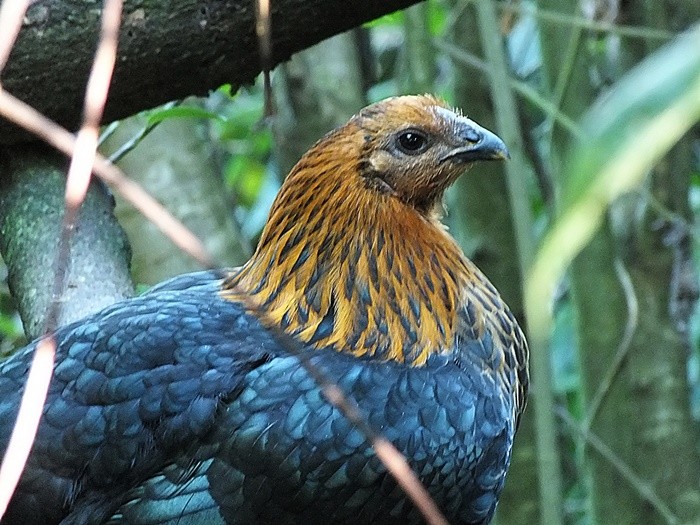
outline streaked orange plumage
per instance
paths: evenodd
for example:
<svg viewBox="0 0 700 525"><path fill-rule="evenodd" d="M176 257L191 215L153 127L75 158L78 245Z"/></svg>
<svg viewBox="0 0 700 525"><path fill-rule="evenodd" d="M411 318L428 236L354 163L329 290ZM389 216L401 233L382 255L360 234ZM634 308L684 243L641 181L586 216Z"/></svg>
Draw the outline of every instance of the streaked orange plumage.
<svg viewBox="0 0 700 525"><path fill-rule="evenodd" d="M433 155L422 156L387 180L376 181L368 172L386 173L397 160L381 141L398 130L415 128L438 138L454 134L454 116L462 116L442 101L428 95L390 99L364 109L347 124L323 137L298 163L287 178L271 210L269 219L254 256L224 284L223 296L233 300L242 293L253 297L266 313L270 321L305 342L320 348L329 346L343 352L422 366L431 354L452 352L460 308L469 301L483 306L477 311L479 331L489 325L503 342L499 365L492 372L514 389L519 413L523 409L527 384L527 349L522 332L490 282L466 256L441 224L443 191L465 171L466 166L441 162ZM332 313L333 328L318 337L319 324ZM505 371L517 369L517 385L508 380Z"/></svg>

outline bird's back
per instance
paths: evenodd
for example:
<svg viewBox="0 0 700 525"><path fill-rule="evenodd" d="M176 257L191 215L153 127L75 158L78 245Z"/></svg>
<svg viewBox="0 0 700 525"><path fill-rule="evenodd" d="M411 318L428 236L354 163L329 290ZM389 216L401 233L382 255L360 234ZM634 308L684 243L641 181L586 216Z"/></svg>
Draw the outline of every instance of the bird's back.
<svg viewBox="0 0 700 525"><path fill-rule="evenodd" d="M156 469L177 449L208 434L227 396L233 395L248 371L254 368L277 348L264 329L237 304L215 299L218 280L213 273L201 273L193 276L185 276L161 286L160 290L113 305L90 317L60 329L55 336L58 343L55 368L38 434L24 475L7 516L7 523L52 523L51 517L62 516L85 496L111 490L125 490ZM12 426L35 344L32 344L0 365L0 436L5 446Z"/></svg>

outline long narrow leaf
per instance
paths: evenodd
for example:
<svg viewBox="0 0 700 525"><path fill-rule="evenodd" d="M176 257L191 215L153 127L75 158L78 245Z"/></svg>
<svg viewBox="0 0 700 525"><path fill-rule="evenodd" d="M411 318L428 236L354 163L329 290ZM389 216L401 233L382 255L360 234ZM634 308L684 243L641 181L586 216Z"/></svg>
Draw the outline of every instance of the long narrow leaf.
<svg viewBox="0 0 700 525"><path fill-rule="evenodd" d="M591 238L600 224L609 204L617 197L640 184L648 171L700 118L700 24L643 61L592 107L582 121L584 139L573 149L566 165L567 178L563 187L560 213L545 237L526 282L525 298L529 321L533 330L544 338L551 327L550 303L555 285L569 264Z"/></svg>

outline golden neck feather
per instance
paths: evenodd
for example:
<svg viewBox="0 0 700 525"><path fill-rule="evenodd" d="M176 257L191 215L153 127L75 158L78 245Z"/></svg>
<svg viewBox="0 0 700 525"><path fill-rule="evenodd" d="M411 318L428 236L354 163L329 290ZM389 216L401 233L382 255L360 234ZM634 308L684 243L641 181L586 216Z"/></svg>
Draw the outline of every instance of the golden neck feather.
<svg viewBox="0 0 700 525"><path fill-rule="evenodd" d="M342 162L342 144L333 153L317 147L318 154L303 159L289 176L276 200L255 254L240 270L227 279L221 295L233 301L243 294L265 312L268 320L306 343L320 348L328 346L352 353L420 365L433 353L452 350L462 292L474 268L437 220L426 217L393 197L370 188L359 174L362 167Z"/></svg>

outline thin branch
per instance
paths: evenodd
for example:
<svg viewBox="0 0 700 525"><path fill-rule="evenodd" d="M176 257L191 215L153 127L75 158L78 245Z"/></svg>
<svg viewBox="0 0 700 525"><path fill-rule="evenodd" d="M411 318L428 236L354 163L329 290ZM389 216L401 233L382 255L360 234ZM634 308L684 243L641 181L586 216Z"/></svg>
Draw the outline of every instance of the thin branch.
<svg viewBox="0 0 700 525"><path fill-rule="evenodd" d="M571 83L574 67L583 36L583 30L575 26L569 38L565 55L561 63L552 95L552 100L550 100L557 112L561 112L565 94ZM550 113L547 117L545 128L546 132L545 142L552 148L553 144L555 113Z"/></svg>
<svg viewBox="0 0 700 525"><path fill-rule="evenodd" d="M535 90L524 82L516 79L509 75L508 79L513 90L517 92L524 98L534 105L540 108L546 115L550 115L575 138L579 139L583 139L583 133L580 127L575 121L565 114L560 111L552 102L547 100ZM458 47L444 39L435 37L434 42L435 47L449 55L454 59L490 75L492 69L490 65L473 54Z"/></svg>
<svg viewBox="0 0 700 525"><path fill-rule="evenodd" d="M632 340L638 325L639 311L638 301L630 275L620 259L616 258L614 263L615 270L626 300L628 315L624 333L613 359L598 387L582 423L582 427L585 431L589 431L601 405L622 367L631 347Z"/></svg>
<svg viewBox="0 0 700 525"><path fill-rule="evenodd" d="M124 175L121 170L112 164L100 154L96 154L93 166L94 173L137 209L175 244L205 267L212 268L217 266L202 243L179 221L175 218L155 199L151 196L139 185ZM0 87L0 115L29 131L68 156L72 156L75 148L75 136L28 105L4 90Z"/></svg>
<svg viewBox="0 0 700 525"><path fill-rule="evenodd" d="M524 14L530 14L539 19L559 25L564 25L593 31L604 32L618 35L624 37L667 41L677 36L672 32L649 27L639 26L620 25L611 23L597 22L581 16L573 16L551 10L543 9L538 6L534 9L529 3L524 3L508 1L497 2L500 8L514 11L518 11Z"/></svg>
<svg viewBox="0 0 700 525"><path fill-rule="evenodd" d="M24 16L29 5L29 0L9 0L0 2L0 74L3 70L22 26Z"/></svg>
<svg viewBox="0 0 700 525"><path fill-rule="evenodd" d="M272 67L272 41L271 18L271 11L270 0L256 0L256 23L255 27L257 36L261 70L263 74L264 94L264 119L274 114L274 108L270 76L270 71Z"/></svg>
<svg viewBox="0 0 700 525"><path fill-rule="evenodd" d="M77 137L66 186L66 203L54 268L53 294L47 315L44 331L45 336L36 347L21 402L21 407L14 425L11 438L0 468L0 503L0 519L5 512L23 471L35 438L52 375L56 346L53 335L60 313L67 269L69 264L71 242L79 209L86 195L97 145L98 132L115 60L122 5L122 0L105 0L100 40L86 90L84 109L84 123Z"/></svg>
<svg viewBox="0 0 700 525"><path fill-rule="evenodd" d="M511 149L512 160L505 167L512 217L521 276L527 276L535 259L534 224L533 214L527 197L528 189L523 176L527 169L522 148L522 131L519 120L513 84L501 80L512 76L498 24L499 20L493 2L481 1L476 4L477 19L485 58L488 62L488 72L496 116L497 130ZM534 412L534 427L536 439L537 475L541 520L549 525L563 525L562 507L564 490L560 462L560 455L556 421L552 412L555 402L551 387L552 381L551 365L548 355L548 343L544 334L536 332L528 321L526 330L531 350L529 364L532 382L531 399ZM525 318L529 319L531 313L526 303Z"/></svg>
<svg viewBox="0 0 700 525"><path fill-rule="evenodd" d="M558 406L555 410L558 417L565 423L572 433L576 433L580 436L602 457L615 468L618 472L631 486L637 490L641 497L647 501L659 514L665 520L668 525L678 525L681 523L679 519L660 497L656 493L651 485L635 473L631 467L602 441L597 435L584 428L576 421L572 417L567 410Z"/></svg>
<svg viewBox="0 0 700 525"><path fill-rule="evenodd" d="M137 132L112 153L107 159L110 163L114 164L118 163L121 159L129 153L147 136L160 124L164 121L158 120L154 122L148 122ZM119 120L107 126L107 128L101 135L99 140L101 144L110 136L119 124ZM173 101L161 106L161 109L169 109L179 105L182 101Z"/></svg>
<svg viewBox="0 0 700 525"><path fill-rule="evenodd" d="M682 215L670 209L658 199L653 194L648 188L643 187L636 190L636 193L640 195L657 215L661 218L669 222L680 225L688 235L690 235L696 242L700 242L700 232L697 227L690 222Z"/></svg>
<svg viewBox="0 0 700 525"><path fill-rule="evenodd" d="M68 173L66 189L66 213L64 217L64 225L68 225L72 230L78 210L85 197L90 180L98 142L100 122L103 114L115 61L118 40L122 6L122 0L105 0L101 35L93 65L86 89L83 124L77 135L75 148Z"/></svg>

